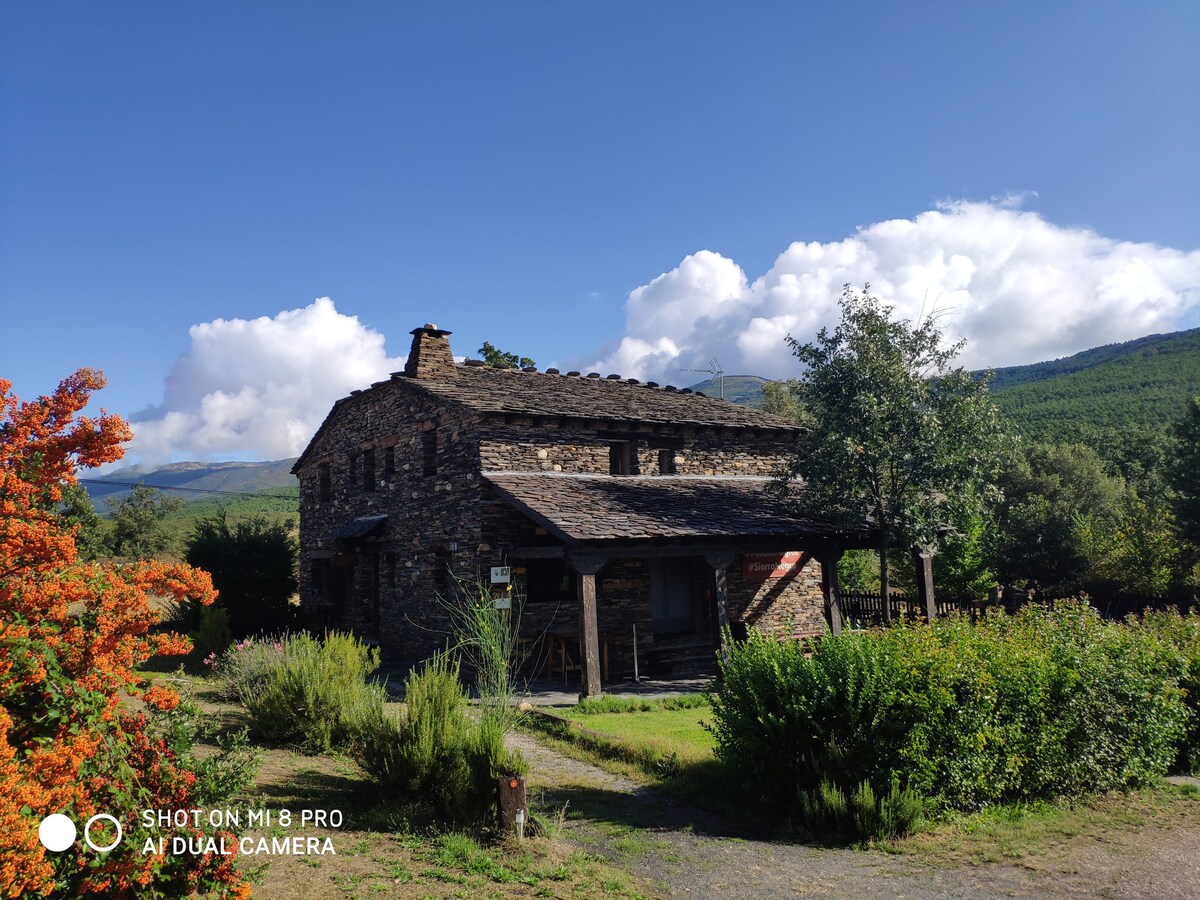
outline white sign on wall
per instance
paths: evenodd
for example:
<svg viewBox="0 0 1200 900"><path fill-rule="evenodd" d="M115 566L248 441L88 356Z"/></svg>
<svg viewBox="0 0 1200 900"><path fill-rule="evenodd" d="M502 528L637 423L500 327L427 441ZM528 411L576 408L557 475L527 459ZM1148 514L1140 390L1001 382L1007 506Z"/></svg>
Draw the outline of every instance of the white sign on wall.
<svg viewBox="0 0 1200 900"><path fill-rule="evenodd" d="M511 567L505 566L503 567L491 567L491 584L507 584L511 582Z"/></svg>

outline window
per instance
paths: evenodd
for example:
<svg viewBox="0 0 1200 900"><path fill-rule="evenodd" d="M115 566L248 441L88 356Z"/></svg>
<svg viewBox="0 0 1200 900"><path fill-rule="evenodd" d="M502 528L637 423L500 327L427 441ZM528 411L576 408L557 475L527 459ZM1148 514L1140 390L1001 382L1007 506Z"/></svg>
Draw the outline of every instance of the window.
<svg viewBox="0 0 1200 900"><path fill-rule="evenodd" d="M664 475L676 475L675 450L671 449L660 449L658 452L658 462L659 474Z"/></svg>
<svg viewBox="0 0 1200 900"><path fill-rule="evenodd" d="M363 455L363 491L372 492L376 490L376 454L374 449L367 449Z"/></svg>
<svg viewBox="0 0 1200 900"><path fill-rule="evenodd" d="M438 443L436 430L430 429L422 433L422 454L423 474L427 476L437 474L437 465Z"/></svg>
<svg viewBox="0 0 1200 900"><path fill-rule="evenodd" d="M638 475L638 463L635 443L631 441L612 441L610 445L609 459L610 465L610 474L620 476Z"/></svg>
<svg viewBox="0 0 1200 900"><path fill-rule="evenodd" d="M330 463L323 463L318 466L318 494L319 500L324 501L330 500L332 496L331 467Z"/></svg>
<svg viewBox="0 0 1200 900"><path fill-rule="evenodd" d="M525 587L526 603L570 603L576 599L576 594L573 576L562 559L530 559L525 564Z"/></svg>
<svg viewBox="0 0 1200 900"><path fill-rule="evenodd" d="M347 481L351 487L357 486L359 477L358 472L358 453L350 453L348 459L348 464Z"/></svg>
<svg viewBox="0 0 1200 900"><path fill-rule="evenodd" d="M384 448L383 462L383 479L389 483L393 480L395 472L395 448L392 446Z"/></svg>

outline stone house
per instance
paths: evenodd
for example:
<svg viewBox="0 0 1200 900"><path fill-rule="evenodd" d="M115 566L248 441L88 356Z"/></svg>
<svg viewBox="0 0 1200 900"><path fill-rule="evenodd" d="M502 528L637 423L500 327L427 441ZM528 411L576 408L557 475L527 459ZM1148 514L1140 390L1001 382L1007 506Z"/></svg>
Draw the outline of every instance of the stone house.
<svg viewBox="0 0 1200 900"><path fill-rule="evenodd" d="M824 632L827 616L839 627L835 560L842 550L863 540L790 515L765 489L802 437L802 430L787 420L693 392L609 375L492 368L477 362L455 363L446 331L428 324L415 330L405 370L337 402L292 470L300 480L301 602L325 626L351 629L401 660L419 660L445 645L450 620L444 601L461 584L490 583L492 567L506 567L520 607L520 630L538 661L556 675L579 669L584 693L599 693L602 676L613 681L639 672L678 673L697 665L711 669L724 625L736 635L754 627L785 638Z"/></svg>

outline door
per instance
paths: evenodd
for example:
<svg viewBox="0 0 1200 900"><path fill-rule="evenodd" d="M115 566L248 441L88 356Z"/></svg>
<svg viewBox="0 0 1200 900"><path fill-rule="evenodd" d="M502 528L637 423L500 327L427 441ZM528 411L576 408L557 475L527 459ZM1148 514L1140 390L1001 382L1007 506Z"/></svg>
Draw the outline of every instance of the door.
<svg viewBox="0 0 1200 900"><path fill-rule="evenodd" d="M691 633L695 631L696 611L696 583L693 558L687 557L669 557L651 560L651 608L653 633L657 635L665 635Z"/></svg>

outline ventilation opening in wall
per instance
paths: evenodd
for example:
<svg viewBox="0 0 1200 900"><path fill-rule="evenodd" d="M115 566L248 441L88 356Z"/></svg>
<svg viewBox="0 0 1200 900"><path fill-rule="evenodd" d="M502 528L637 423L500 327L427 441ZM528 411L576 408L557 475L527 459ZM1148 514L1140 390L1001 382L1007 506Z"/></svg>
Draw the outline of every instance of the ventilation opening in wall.
<svg viewBox="0 0 1200 900"><path fill-rule="evenodd" d="M659 474L666 475L671 475L676 474L675 450L671 449L662 449L658 451L658 462Z"/></svg>
<svg viewBox="0 0 1200 900"><path fill-rule="evenodd" d="M635 443L631 441L612 441L609 445L609 452L610 474L618 476L630 476L639 474L638 469L638 463Z"/></svg>
<svg viewBox="0 0 1200 900"><path fill-rule="evenodd" d="M430 429L422 433L422 457L423 475L437 475L437 463L438 443L436 430Z"/></svg>
<svg viewBox="0 0 1200 900"><path fill-rule="evenodd" d="M363 452L363 488L365 491L372 492L376 490L376 454L374 449L369 449Z"/></svg>

